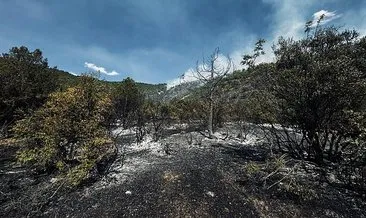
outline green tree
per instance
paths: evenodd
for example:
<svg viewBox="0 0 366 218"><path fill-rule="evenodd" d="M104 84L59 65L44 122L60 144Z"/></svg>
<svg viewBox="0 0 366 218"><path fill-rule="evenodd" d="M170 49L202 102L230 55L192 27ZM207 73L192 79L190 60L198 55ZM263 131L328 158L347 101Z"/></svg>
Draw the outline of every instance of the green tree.
<svg viewBox="0 0 366 218"><path fill-rule="evenodd" d="M181 124L188 127L192 127L196 126L198 130L206 129L207 127L207 111L209 106L199 99L193 98L195 99L186 98L184 99L174 99L170 102L171 108L171 114L172 118L176 120Z"/></svg>
<svg viewBox="0 0 366 218"><path fill-rule="evenodd" d="M56 78L49 71L47 59L43 57L42 52L38 49L31 52L26 47L22 46L23 47L14 47L7 53L3 54L0 58L0 124L11 124L17 119L16 115L20 115L20 117L30 111L42 105L50 92L54 91L56 87Z"/></svg>
<svg viewBox="0 0 366 218"><path fill-rule="evenodd" d="M158 141L163 135L165 129L170 123L172 114L171 113L171 106L167 104L158 102L149 101L145 103L144 108L144 114L146 118L146 121L151 123L153 130L154 141Z"/></svg>
<svg viewBox="0 0 366 218"><path fill-rule="evenodd" d="M315 29L307 29L307 38L298 40L280 38L274 49L276 58L275 69L272 73L271 90L277 100L281 110L276 119L283 125L296 130L297 134L287 134L284 146L296 157L312 159L318 163L323 163L324 159L332 161L340 161L343 155L359 144L356 139L364 131L365 123L365 114L364 110L366 93L366 42L365 38L359 38L359 34L355 31L346 30L342 31L334 27L322 28L318 25ZM301 138L296 139L299 133Z"/></svg>
<svg viewBox="0 0 366 218"><path fill-rule="evenodd" d="M129 128L136 125L143 104L144 98L140 92L134 80L128 77L118 84L115 91L113 95L114 111L115 111L114 118L117 122L121 124L125 128Z"/></svg>
<svg viewBox="0 0 366 218"><path fill-rule="evenodd" d="M44 106L36 111L30 116L17 122L14 128L15 136L21 144L21 148L17 155L18 161L24 164L28 164L44 170L52 169L56 169L62 173L67 175L67 181L73 185L77 185L86 179L91 177L92 170L97 168L98 164L111 157L115 150L107 133L106 124L106 119L109 115L112 104L111 99L104 87L93 78L86 76L80 77L80 83L75 87L69 88L65 91L52 93Z"/></svg>

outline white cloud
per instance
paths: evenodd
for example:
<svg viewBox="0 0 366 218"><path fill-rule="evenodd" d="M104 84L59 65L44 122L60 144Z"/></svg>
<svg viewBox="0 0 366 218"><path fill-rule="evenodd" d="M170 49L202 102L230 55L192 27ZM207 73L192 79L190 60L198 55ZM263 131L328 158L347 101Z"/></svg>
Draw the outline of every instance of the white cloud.
<svg viewBox="0 0 366 218"><path fill-rule="evenodd" d="M269 40L275 41L281 36L287 38L291 37L295 39L299 39L303 36L305 24L308 19L307 17L307 13L310 9L313 4L317 1L315 0L300 1L286 0L263 0L263 2L269 4L273 7L275 12L273 16L271 25L272 33L272 38Z"/></svg>
<svg viewBox="0 0 366 218"><path fill-rule="evenodd" d="M110 72L109 75L119 75L119 73L114 70Z"/></svg>
<svg viewBox="0 0 366 218"><path fill-rule="evenodd" d="M175 86L179 85L183 83L192 82L197 80L197 78L194 73L194 69L191 68L184 73L178 78L171 80L167 81L167 89L169 89Z"/></svg>
<svg viewBox="0 0 366 218"><path fill-rule="evenodd" d="M184 56L180 53L161 48L141 49L141 48L129 50L119 53L112 52L104 47L95 46L81 47L83 46L72 44L74 45L67 45L60 48L66 53L71 53L78 58L82 57L85 60L89 60L88 63L102 63L118 72L124 71L124 73L114 77L116 81L120 80L128 76L139 82L152 83L157 83L162 82L160 78L168 72L172 72L173 67L182 69L182 63L188 63L189 57Z"/></svg>
<svg viewBox="0 0 366 218"><path fill-rule="evenodd" d="M119 75L119 73L113 70L114 71L109 72L103 67L96 66L94 63L91 63L85 62L85 65L84 66L89 69L95 71L99 72L103 74L105 74L109 76L114 76Z"/></svg>
<svg viewBox="0 0 366 218"><path fill-rule="evenodd" d="M77 76L79 75L71 71L69 71L70 74L76 76Z"/></svg>
<svg viewBox="0 0 366 218"><path fill-rule="evenodd" d="M318 21L321 17L321 16L325 16L324 17L320 24L323 25L330 22L331 21L338 18L342 16L341 14L336 14L335 11L331 12L326 10L321 10L317 12L316 12L313 14L312 27L316 26Z"/></svg>
<svg viewBox="0 0 366 218"><path fill-rule="evenodd" d="M195 69L193 68L188 69L187 71L182 74L179 78L174 79L167 82L167 89L169 89L180 84L184 83L197 81L201 79L210 78L211 74L211 72L205 70L205 69L209 69L211 67L206 65L200 64L202 65L198 65ZM235 66L234 61L230 56L230 60L229 58L221 54L219 54L218 59L215 61L214 66L219 75L220 73L221 72L225 72L228 67L230 67L229 72L227 73L231 73L235 70ZM197 67L200 72L200 74L197 73Z"/></svg>

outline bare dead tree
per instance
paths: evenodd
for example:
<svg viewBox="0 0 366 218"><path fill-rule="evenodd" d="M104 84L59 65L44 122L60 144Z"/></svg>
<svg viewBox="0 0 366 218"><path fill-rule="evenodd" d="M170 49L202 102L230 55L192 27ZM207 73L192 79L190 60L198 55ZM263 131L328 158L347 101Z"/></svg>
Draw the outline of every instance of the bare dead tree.
<svg viewBox="0 0 366 218"><path fill-rule="evenodd" d="M208 119L208 127L209 137L212 138L213 136L213 118L215 103L215 99L214 94L223 78L234 68L233 62L231 58L227 56L221 54L219 48L216 48L212 54L208 59L204 57L201 62L197 61L196 68L193 73L195 77L207 87L208 91L207 95L205 97L209 104Z"/></svg>

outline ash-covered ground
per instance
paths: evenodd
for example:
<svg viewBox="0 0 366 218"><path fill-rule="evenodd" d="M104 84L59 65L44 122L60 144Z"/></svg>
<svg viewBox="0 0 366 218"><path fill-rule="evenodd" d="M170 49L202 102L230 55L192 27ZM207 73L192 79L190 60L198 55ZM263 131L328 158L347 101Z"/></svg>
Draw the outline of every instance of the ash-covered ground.
<svg viewBox="0 0 366 218"><path fill-rule="evenodd" d="M315 166L310 163L305 163L308 170L297 169L297 161L288 159L282 170L283 176L294 177L298 186L306 189L284 189L287 179L276 183L279 179L264 181L255 175L248 175L248 166L260 166L264 168L276 154L269 146L260 128L252 128L245 140L237 138L238 133L233 126L218 130L215 139L210 139L198 132L181 131L173 127L167 130L165 136L157 142L153 141L151 136L147 136L142 143L133 142L134 134L131 130L116 130L115 134L120 133L119 155L105 176L95 183L89 184L75 190L62 189L55 180L53 175L39 175L11 163L14 150L4 146L1 151L0 200L0 217L7 217L132 217L366 217L366 203L354 193L344 188L330 185L321 181Z"/></svg>

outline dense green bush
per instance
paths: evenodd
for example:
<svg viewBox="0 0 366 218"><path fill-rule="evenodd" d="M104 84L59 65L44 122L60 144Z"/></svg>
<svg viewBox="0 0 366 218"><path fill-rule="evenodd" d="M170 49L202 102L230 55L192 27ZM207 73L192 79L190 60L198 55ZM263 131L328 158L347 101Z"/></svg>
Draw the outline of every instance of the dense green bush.
<svg viewBox="0 0 366 218"><path fill-rule="evenodd" d="M137 84L132 79L128 77L118 84L116 88L113 93L113 99L114 113L113 118L117 124L120 124L124 128L129 128L137 125L140 116L144 101L144 97L137 86Z"/></svg>
<svg viewBox="0 0 366 218"><path fill-rule="evenodd" d="M41 106L45 101L49 93L56 89L57 80L56 75L51 73L51 69L49 69L47 59L44 58L41 51L37 49L31 52L26 47L22 46L23 47L14 47L7 53L3 54L0 58L0 126L7 126L12 124L16 120L22 117L29 112Z"/></svg>
<svg viewBox="0 0 366 218"><path fill-rule="evenodd" d="M69 88L65 91L52 93L44 106L36 111L30 116L17 122L14 128L15 135L22 147L17 156L19 162L32 165L45 170L55 169L67 175L67 181L73 185L77 185L86 179L90 178L92 171L95 171L97 164L108 158L115 152L105 126L105 119L110 111L112 104L110 97L102 86L97 83L95 79L87 76L83 76L78 86Z"/></svg>
<svg viewBox="0 0 366 218"><path fill-rule="evenodd" d="M283 125L301 130L302 138L299 143L291 145L291 150L299 156L314 160L319 163L323 162L324 158L331 161L338 161L342 159L342 154L354 145L354 141L364 130L366 117L364 112L366 88L365 74L366 60L365 38L359 39L357 31L341 31L332 27L324 28L319 27L311 36L299 41L280 39L275 50L276 60L276 68L273 75L273 81L272 92L278 101L281 111L278 115L278 119Z"/></svg>
<svg viewBox="0 0 366 218"><path fill-rule="evenodd" d="M366 124L365 108L366 92L366 38L360 38L358 32L346 30L342 31L334 27L323 27L318 26L314 29L308 28L306 38L298 40L280 38L278 42L274 47L275 62L270 64L263 64L249 67L246 79L251 82L247 91L245 100L248 104L247 112L251 115L249 119L272 124L278 124L284 128L279 129L275 125L271 130L272 136L279 149L290 153L293 157L311 160L321 164L325 161L339 162L347 159L364 150L363 137Z"/></svg>
<svg viewBox="0 0 366 218"><path fill-rule="evenodd" d="M144 104L144 112L145 120L150 123L153 129L153 136L155 141L158 141L163 135L165 130L171 122L172 120L172 110L171 105L158 102L148 101Z"/></svg>
<svg viewBox="0 0 366 218"><path fill-rule="evenodd" d="M170 103L171 105L171 110L172 118L176 120L179 123L191 126L203 127L207 126L207 116L208 104L203 101L201 101L197 99L181 99L179 100L175 99Z"/></svg>

